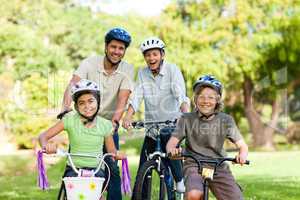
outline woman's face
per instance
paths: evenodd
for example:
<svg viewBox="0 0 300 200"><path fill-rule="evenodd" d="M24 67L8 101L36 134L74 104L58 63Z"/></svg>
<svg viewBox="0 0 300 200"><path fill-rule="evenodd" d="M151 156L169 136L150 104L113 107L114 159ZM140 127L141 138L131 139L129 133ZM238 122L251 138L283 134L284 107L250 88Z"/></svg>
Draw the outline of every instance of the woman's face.
<svg viewBox="0 0 300 200"><path fill-rule="evenodd" d="M217 92L213 89L209 87L204 87L206 88L202 89L196 99L196 105L198 109L202 114L207 115L212 114L215 110L217 104L217 100L218 96Z"/></svg>
<svg viewBox="0 0 300 200"><path fill-rule="evenodd" d="M159 68L161 61L164 57L164 53L163 52L162 54L160 49L149 49L151 50L147 50L144 54L144 58L148 66L151 70L155 70Z"/></svg>
<svg viewBox="0 0 300 200"><path fill-rule="evenodd" d="M77 103L78 111L83 115L89 117L91 117L96 113L97 109L97 99L93 96L95 95L89 94L82 94L78 99Z"/></svg>

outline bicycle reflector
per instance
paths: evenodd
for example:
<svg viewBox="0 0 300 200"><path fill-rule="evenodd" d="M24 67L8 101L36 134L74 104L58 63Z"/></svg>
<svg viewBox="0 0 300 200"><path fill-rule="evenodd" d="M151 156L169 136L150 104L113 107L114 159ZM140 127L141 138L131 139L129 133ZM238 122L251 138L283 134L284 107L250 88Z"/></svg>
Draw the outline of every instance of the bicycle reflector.
<svg viewBox="0 0 300 200"><path fill-rule="evenodd" d="M212 180L213 178L214 173L214 169L210 168L203 167L202 171L202 175L204 178Z"/></svg>

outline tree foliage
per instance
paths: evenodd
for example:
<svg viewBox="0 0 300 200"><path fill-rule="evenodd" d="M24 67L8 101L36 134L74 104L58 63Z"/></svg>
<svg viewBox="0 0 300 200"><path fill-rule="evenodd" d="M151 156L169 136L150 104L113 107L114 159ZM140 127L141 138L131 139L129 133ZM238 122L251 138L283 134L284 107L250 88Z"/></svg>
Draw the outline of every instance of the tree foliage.
<svg viewBox="0 0 300 200"><path fill-rule="evenodd" d="M5 112L1 116L9 126L12 133L23 139L26 134L36 135L49 124L49 116L45 110L57 109L60 105L63 90L72 72L78 65L82 59L92 54L103 54L105 32L112 27L118 26L126 28L132 35L133 41L126 54L125 59L137 68L145 65L138 45L146 38L154 35L162 38L166 44L166 60L175 63L182 69L185 78L189 96L192 97L192 84L198 77L204 74L213 74L224 83L225 91L226 110L231 112L241 124L245 122L245 82L249 81L251 88L250 93L255 112L259 113L262 122L267 124L272 115L274 101L284 89L288 88L287 94L292 94L291 102L297 101L297 95L292 93L299 85L299 60L300 36L299 3L295 0L224 0L202 1L197 0L175 1L159 16L147 18L133 15L119 16L113 16L99 12L94 14L89 9L77 6L67 1L50 1L13 0L2 2L0 9L1 16L0 23L0 80L4 82L0 86L0 91L4 91L3 99L0 105L0 110ZM21 84L23 93L26 97L23 103L25 110L33 110L25 113L11 98L14 94L11 84L4 84L5 80L8 83L12 82ZM28 142L22 140L21 145L28 146ZM34 113L37 119L31 118ZM250 127L245 124L241 127ZM42 123L37 127L38 121Z"/></svg>

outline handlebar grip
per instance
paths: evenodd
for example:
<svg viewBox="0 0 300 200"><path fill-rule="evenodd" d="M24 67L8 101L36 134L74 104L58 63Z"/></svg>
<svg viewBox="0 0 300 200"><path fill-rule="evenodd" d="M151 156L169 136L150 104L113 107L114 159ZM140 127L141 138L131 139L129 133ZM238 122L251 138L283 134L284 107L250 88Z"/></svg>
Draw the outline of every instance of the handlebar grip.
<svg viewBox="0 0 300 200"><path fill-rule="evenodd" d="M114 129L114 133L117 133L120 125L119 123L120 122L115 120L114 122L116 123L116 127Z"/></svg>

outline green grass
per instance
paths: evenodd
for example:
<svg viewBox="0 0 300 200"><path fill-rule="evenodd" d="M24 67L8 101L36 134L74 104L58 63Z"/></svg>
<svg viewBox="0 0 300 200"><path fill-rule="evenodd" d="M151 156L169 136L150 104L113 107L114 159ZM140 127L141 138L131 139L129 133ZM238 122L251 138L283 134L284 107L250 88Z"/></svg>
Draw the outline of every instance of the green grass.
<svg viewBox="0 0 300 200"><path fill-rule="evenodd" d="M238 182L244 190L245 199L250 200L279 200L283 199L288 200L298 200L300 196L300 170L298 169L300 165L300 151L285 151L283 152L275 152L271 153L257 152L250 153L249 158L251 161L251 165L242 167L238 165L235 165L231 167L234 174ZM47 191L42 191L37 187L36 183L35 156L30 154L19 156L0 156L0 200L42 200L55 199L60 185L60 179L64 169L65 162L61 161L54 165L47 165L48 177L51 185L51 189ZM126 148L130 157L129 161L132 180L134 180L137 166L138 158L132 154L138 150L135 146L140 146L141 139L122 145L122 149ZM123 199L129 199L128 197Z"/></svg>

